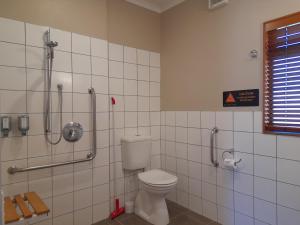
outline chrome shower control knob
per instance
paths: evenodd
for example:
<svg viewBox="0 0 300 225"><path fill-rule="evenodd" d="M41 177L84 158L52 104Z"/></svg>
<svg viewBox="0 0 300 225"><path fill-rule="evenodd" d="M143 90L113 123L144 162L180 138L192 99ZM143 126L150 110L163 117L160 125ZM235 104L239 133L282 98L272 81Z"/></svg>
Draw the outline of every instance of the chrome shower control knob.
<svg viewBox="0 0 300 225"><path fill-rule="evenodd" d="M63 129L63 136L66 141L71 142L75 142L79 140L82 137L83 133L83 129L81 125L81 124L74 122L70 122L66 124Z"/></svg>

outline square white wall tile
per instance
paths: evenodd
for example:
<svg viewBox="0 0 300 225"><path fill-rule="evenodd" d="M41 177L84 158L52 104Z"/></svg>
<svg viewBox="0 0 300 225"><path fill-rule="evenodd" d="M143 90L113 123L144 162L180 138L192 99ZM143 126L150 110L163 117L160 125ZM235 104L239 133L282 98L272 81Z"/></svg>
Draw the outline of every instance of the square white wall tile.
<svg viewBox="0 0 300 225"><path fill-rule="evenodd" d="M189 178L189 193L193 193L191 194L198 196L196 197L201 197L202 195L202 185L201 181L195 179Z"/></svg>
<svg viewBox="0 0 300 225"><path fill-rule="evenodd" d="M95 89L96 93L108 94L108 79L109 81L108 77L102 76L92 76L92 85Z"/></svg>
<svg viewBox="0 0 300 225"><path fill-rule="evenodd" d="M121 95L123 95L123 79L110 78L109 81L109 88L110 94Z"/></svg>
<svg viewBox="0 0 300 225"><path fill-rule="evenodd" d="M231 112L216 112L216 125L219 129L224 130L233 130L233 113Z"/></svg>
<svg viewBox="0 0 300 225"><path fill-rule="evenodd" d="M197 145L201 145L201 130L196 128L188 128L188 143L190 144Z"/></svg>
<svg viewBox="0 0 300 225"><path fill-rule="evenodd" d="M206 165L202 164L202 180L211 184L216 184L217 176L217 171L215 167L208 165Z"/></svg>
<svg viewBox="0 0 300 225"><path fill-rule="evenodd" d="M213 129L211 128L215 127L216 122L215 118L216 116L215 112L201 112L201 128Z"/></svg>
<svg viewBox="0 0 300 225"><path fill-rule="evenodd" d="M201 122L200 124L201 119L200 112L196 112L195 110L195 112L191 111L192 112L188 112L188 127L199 128L201 128Z"/></svg>
<svg viewBox="0 0 300 225"><path fill-rule="evenodd" d="M234 199L235 203L235 207L236 211L241 213L250 217L253 217L253 197L252 197L242 194L235 192Z"/></svg>
<svg viewBox="0 0 300 225"><path fill-rule="evenodd" d="M11 66L21 67L25 67L25 46L23 45L15 44L0 42L0 65Z"/></svg>
<svg viewBox="0 0 300 225"><path fill-rule="evenodd" d="M269 156L276 157L276 136L272 135L268 135L256 133L254 135L254 153L256 154Z"/></svg>
<svg viewBox="0 0 300 225"><path fill-rule="evenodd" d="M189 209L194 212L199 214L202 215L203 211L202 203L202 199L198 197L191 195L190 194L189 203Z"/></svg>
<svg viewBox="0 0 300 225"><path fill-rule="evenodd" d="M150 52L150 66L155 67L160 67L160 54L155 52Z"/></svg>
<svg viewBox="0 0 300 225"><path fill-rule="evenodd" d="M287 160L281 159L277 159L277 179L280 181L300 186L300 179L296 171L299 171L300 167L300 162L296 161Z"/></svg>
<svg viewBox="0 0 300 225"><path fill-rule="evenodd" d="M296 160L300 160L300 154L298 146L300 146L300 139L296 137L278 136L277 139L277 149L278 157L287 159Z"/></svg>
<svg viewBox="0 0 300 225"><path fill-rule="evenodd" d="M276 205L262 200L256 199L254 199L254 208L255 218L261 221L263 221L267 223L272 225L276 225L277 218L276 211Z"/></svg>
<svg viewBox="0 0 300 225"><path fill-rule="evenodd" d="M239 173L235 173L234 176L234 190L241 193L248 195L253 195L253 176Z"/></svg>
<svg viewBox="0 0 300 225"><path fill-rule="evenodd" d="M104 58L108 58L108 42L105 40L95 38L91 38L91 55L94 56Z"/></svg>
<svg viewBox="0 0 300 225"><path fill-rule="evenodd" d="M55 56L56 60L54 60L53 65L53 71L71 72L71 53L59 51L55 51ZM74 61L73 62L74 64Z"/></svg>
<svg viewBox="0 0 300 225"><path fill-rule="evenodd" d="M160 108L161 104L160 101L160 97L150 97L150 111L160 111L161 107Z"/></svg>
<svg viewBox="0 0 300 225"><path fill-rule="evenodd" d="M149 82L142 81L138 81L138 95L141 96L149 96L149 87L150 89L149 85Z"/></svg>
<svg viewBox="0 0 300 225"><path fill-rule="evenodd" d="M144 65L149 66L150 60L150 53L147 51L138 49L137 52L137 63L140 65Z"/></svg>
<svg viewBox="0 0 300 225"><path fill-rule="evenodd" d="M272 157L258 156L254 156L254 175L257 176L269 179L276 179L276 159Z"/></svg>
<svg viewBox="0 0 300 225"><path fill-rule="evenodd" d="M44 58L44 51L46 51L42 48L26 46L26 61L27 67L31 68L40 69L45 69Z"/></svg>
<svg viewBox="0 0 300 225"><path fill-rule="evenodd" d="M150 81L156 82L160 82L161 78L160 77L160 68L158 68L150 67Z"/></svg>
<svg viewBox="0 0 300 225"><path fill-rule="evenodd" d="M22 22L17 21L9 19L4 18L0 18L0 31L1 35L0 40L3 41L21 44L25 44L25 24Z"/></svg>
<svg viewBox="0 0 300 225"><path fill-rule="evenodd" d="M262 113L261 111L257 111L259 112L254 112L254 132L261 133L262 133L262 125L263 127L262 118L263 118Z"/></svg>
<svg viewBox="0 0 300 225"><path fill-rule="evenodd" d="M179 142L184 143L188 143L188 132L187 128L180 127L176 127L176 141Z"/></svg>
<svg viewBox="0 0 300 225"><path fill-rule="evenodd" d="M261 199L271 202L275 202L276 200L276 181L271 180L258 177L254 177L254 196Z"/></svg>
<svg viewBox="0 0 300 225"><path fill-rule="evenodd" d="M103 58L93 57L92 58L92 73L93 75L97 75L108 76L108 60Z"/></svg>
<svg viewBox="0 0 300 225"><path fill-rule="evenodd" d="M108 44L109 48L109 59L119 61L123 61L123 53L124 55L123 50L124 52L123 47L122 45L121 45L110 43Z"/></svg>
<svg viewBox="0 0 300 225"><path fill-rule="evenodd" d="M156 82L150 82L150 96L155 97L160 97L160 84Z"/></svg>
<svg viewBox="0 0 300 225"><path fill-rule="evenodd" d="M124 63L124 78L127 79L133 79L137 80L137 74L138 72L137 65L135 64Z"/></svg>
<svg viewBox="0 0 300 225"><path fill-rule="evenodd" d="M222 187L233 190L234 184L233 172L225 169L218 168L217 173L217 184Z"/></svg>
<svg viewBox="0 0 300 225"><path fill-rule="evenodd" d="M45 46L45 42L44 41L46 36L45 35L48 30L49 32L49 28L44 26L42 26L26 23L26 45L34 46L39 47L43 47Z"/></svg>
<svg viewBox="0 0 300 225"><path fill-rule="evenodd" d="M77 54L72 54L72 58L73 72L76 73L87 74L91 74L91 57L89 56Z"/></svg>
<svg viewBox="0 0 300 225"><path fill-rule="evenodd" d="M138 94L137 91L138 84L136 80L124 80L124 95L133 95L133 96Z"/></svg>
<svg viewBox="0 0 300 225"><path fill-rule="evenodd" d="M133 48L125 46L124 49L124 62L135 64L137 63L137 49L135 48Z"/></svg>
<svg viewBox="0 0 300 225"><path fill-rule="evenodd" d="M110 59L109 64L109 77L122 78L123 78L123 63L121 62L115 61L111 61Z"/></svg>
<svg viewBox="0 0 300 225"><path fill-rule="evenodd" d="M300 199L295 197L300 195L300 187L292 185L279 182L277 184L277 203L283 206L285 206L299 211L300 209Z"/></svg>
<svg viewBox="0 0 300 225"><path fill-rule="evenodd" d="M203 200L203 215L207 217L212 220L217 221L217 205L208 201Z"/></svg>
<svg viewBox="0 0 300 225"><path fill-rule="evenodd" d="M234 112L234 130L236 131L253 132L253 113L251 112Z"/></svg>
<svg viewBox="0 0 300 225"><path fill-rule="evenodd" d="M218 210L218 222L224 225L230 225L234 224L234 211L231 210L227 208L223 207L220 207L219 205Z"/></svg>
<svg viewBox="0 0 300 225"><path fill-rule="evenodd" d="M193 145L188 145L188 160L198 162L200 163L202 158L202 153L201 146Z"/></svg>
<svg viewBox="0 0 300 225"><path fill-rule="evenodd" d="M217 197L218 205L224 206L224 207L232 209L234 208L234 192L231 190L220 187L217 187Z"/></svg>
<svg viewBox="0 0 300 225"><path fill-rule="evenodd" d="M0 113L25 113L26 111L26 95L25 91L6 91L2 90L4 91L0 91Z"/></svg>
<svg viewBox="0 0 300 225"><path fill-rule="evenodd" d="M225 149L232 149L233 147L233 132L231 131L220 131L217 133L216 140L216 145L218 148Z"/></svg>
<svg viewBox="0 0 300 225"><path fill-rule="evenodd" d="M254 223L254 219L246 215L241 214L237 212L235 214L235 225L253 225Z"/></svg>
<svg viewBox="0 0 300 225"><path fill-rule="evenodd" d="M217 189L215 185L204 182L202 182L202 194L203 194L202 198L211 202L216 203L217 199Z"/></svg>
<svg viewBox="0 0 300 225"><path fill-rule="evenodd" d="M26 72L24 68L7 67L1 66L0 67L0 81L1 79L0 85L0 89L20 90L26 90Z"/></svg>
<svg viewBox="0 0 300 225"><path fill-rule="evenodd" d="M284 207L280 206L279 205L277 210L278 212L278 225L290 225L299 224L300 222L300 216L299 211L298 211Z"/></svg>
<svg viewBox="0 0 300 225"><path fill-rule="evenodd" d="M175 117L175 121L176 121L175 125L178 126L183 127L187 127L187 112L176 112Z"/></svg>
<svg viewBox="0 0 300 225"><path fill-rule="evenodd" d="M201 164L193 162L190 161L189 164L189 177L196 179L201 180Z"/></svg>
<svg viewBox="0 0 300 225"><path fill-rule="evenodd" d="M149 97L138 97L138 111L148 111L150 110L149 106L150 108L149 103Z"/></svg>
<svg viewBox="0 0 300 225"><path fill-rule="evenodd" d="M149 67L147 66L138 65L138 80L150 81L149 80Z"/></svg>
<svg viewBox="0 0 300 225"><path fill-rule="evenodd" d="M253 155L253 133L239 132L234 132L234 150L236 151L248 153L252 153Z"/></svg>

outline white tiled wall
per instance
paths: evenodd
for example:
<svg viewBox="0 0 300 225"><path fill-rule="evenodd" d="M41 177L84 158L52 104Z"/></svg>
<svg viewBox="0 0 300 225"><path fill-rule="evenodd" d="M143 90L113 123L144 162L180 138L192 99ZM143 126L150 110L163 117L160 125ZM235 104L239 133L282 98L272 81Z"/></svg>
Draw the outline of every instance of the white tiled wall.
<svg viewBox="0 0 300 225"><path fill-rule="evenodd" d="M168 198L198 213L208 217L224 225L300 225L300 181L299 177L300 163L300 153L299 148L300 138L262 134L261 127L261 112L168 112L161 112L161 139L162 167L179 177L179 182L176 189L170 194ZM221 156L224 150L233 149L243 159L237 170L233 171L224 167L221 160ZM215 126L219 127L219 131L216 137L216 142L218 157L220 164L220 168L214 168L210 162L210 144L209 140L210 130Z"/></svg>
<svg viewBox="0 0 300 225"><path fill-rule="evenodd" d="M160 60L159 54L115 44L102 40L46 27L0 18L0 115L12 115L14 128L8 138L0 138L1 160L1 187L7 196L28 191L37 191L48 205L51 211L49 219L38 224L69 225L88 225L103 219L107 217L109 212L110 192L109 185L111 182L111 201L113 196L113 169L116 168L117 193L123 204L124 198L133 199L139 186L134 173L123 173L121 159L120 137L129 134L148 134L153 136L152 155L150 167L159 168L161 164L160 151ZM45 72L44 61L45 52L43 38L44 32L50 28L51 39L60 43L55 50L52 89L52 113L53 139L58 138L59 124L57 84L63 83L63 123L74 121L81 123L84 128L84 135L78 143L72 144L62 141L58 146L51 146L45 142L43 127L44 81ZM6 171L8 167L15 165L23 167L70 160L84 157L91 150L92 124L91 124L89 87L94 87L97 95L97 157L93 162L64 166L51 169L46 169L13 175L9 175ZM30 130L28 136L22 137L16 128L16 119L18 115L24 113L29 113L30 119ZM116 97L115 113L113 117L110 101L111 96ZM112 129L112 119L114 118L115 130ZM115 143L112 142L115 133ZM115 161L113 157L115 151Z"/></svg>

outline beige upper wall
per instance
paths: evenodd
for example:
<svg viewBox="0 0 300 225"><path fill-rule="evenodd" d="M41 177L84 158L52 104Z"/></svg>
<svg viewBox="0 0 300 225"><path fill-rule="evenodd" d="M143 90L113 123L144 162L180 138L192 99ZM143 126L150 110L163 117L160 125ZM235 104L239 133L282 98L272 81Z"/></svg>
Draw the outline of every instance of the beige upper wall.
<svg viewBox="0 0 300 225"><path fill-rule="evenodd" d="M164 13L161 18L161 40L162 80L161 84L162 106L162 110L225 110L222 106L222 91L258 88L262 88L262 22L300 10L299 0L230 0L230 4L225 7L211 11L207 10L207 0L187 0L186 2ZM253 59L249 56L249 52L253 49L259 50L259 58ZM251 108L229 108L236 110L250 109L257 110L258 108L255 107Z"/></svg>
<svg viewBox="0 0 300 225"><path fill-rule="evenodd" d="M0 0L0 17L4 17L35 24L49 26L60 29L85 35L104 39L129 46L153 51L160 52L160 15L149 11L140 7L135 6L123 0Z"/></svg>
<svg viewBox="0 0 300 225"><path fill-rule="evenodd" d="M0 0L0 16L17 20L45 26L49 26L67 31L74 32L94 37L98 37L103 39L107 39L107 0Z"/></svg>
<svg viewBox="0 0 300 225"><path fill-rule="evenodd" d="M151 11L126 2L123 0L108 0L108 37L111 42L117 43L138 48L145 49L157 52L160 52L160 14Z"/></svg>

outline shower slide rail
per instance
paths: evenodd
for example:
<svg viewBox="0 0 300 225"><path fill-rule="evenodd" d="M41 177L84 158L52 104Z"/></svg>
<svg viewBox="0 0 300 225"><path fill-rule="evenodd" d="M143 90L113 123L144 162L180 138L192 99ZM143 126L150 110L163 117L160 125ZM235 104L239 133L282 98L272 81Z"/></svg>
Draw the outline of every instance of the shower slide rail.
<svg viewBox="0 0 300 225"><path fill-rule="evenodd" d="M211 163L216 167L220 166L219 165L218 161L217 160L216 158L215 160L215 153L214 155L215 151L214 145L215 141L214 142L215 138L216 133L217 135L218 130L218 129L219 128L215 127L211 130L210 137L210 153Z"/></svg>
<svg viewBox="0 0 300 225"><path fill-rule="evenodd" d="M16 166L9 167L7 171L10 174L15 174L15 173L31 171L48 168L51 168L66 165L73 164L90 161L94 159L96 156L97 141L96 130L96 96L94 88L90 88L88 91L91 96L92 106L92 115L93 131L92 136L93 134L92 151L87 154L86 158L68 161L64 162L47 164L38 166L27 167L25 168L20 168Z"/></svg>

